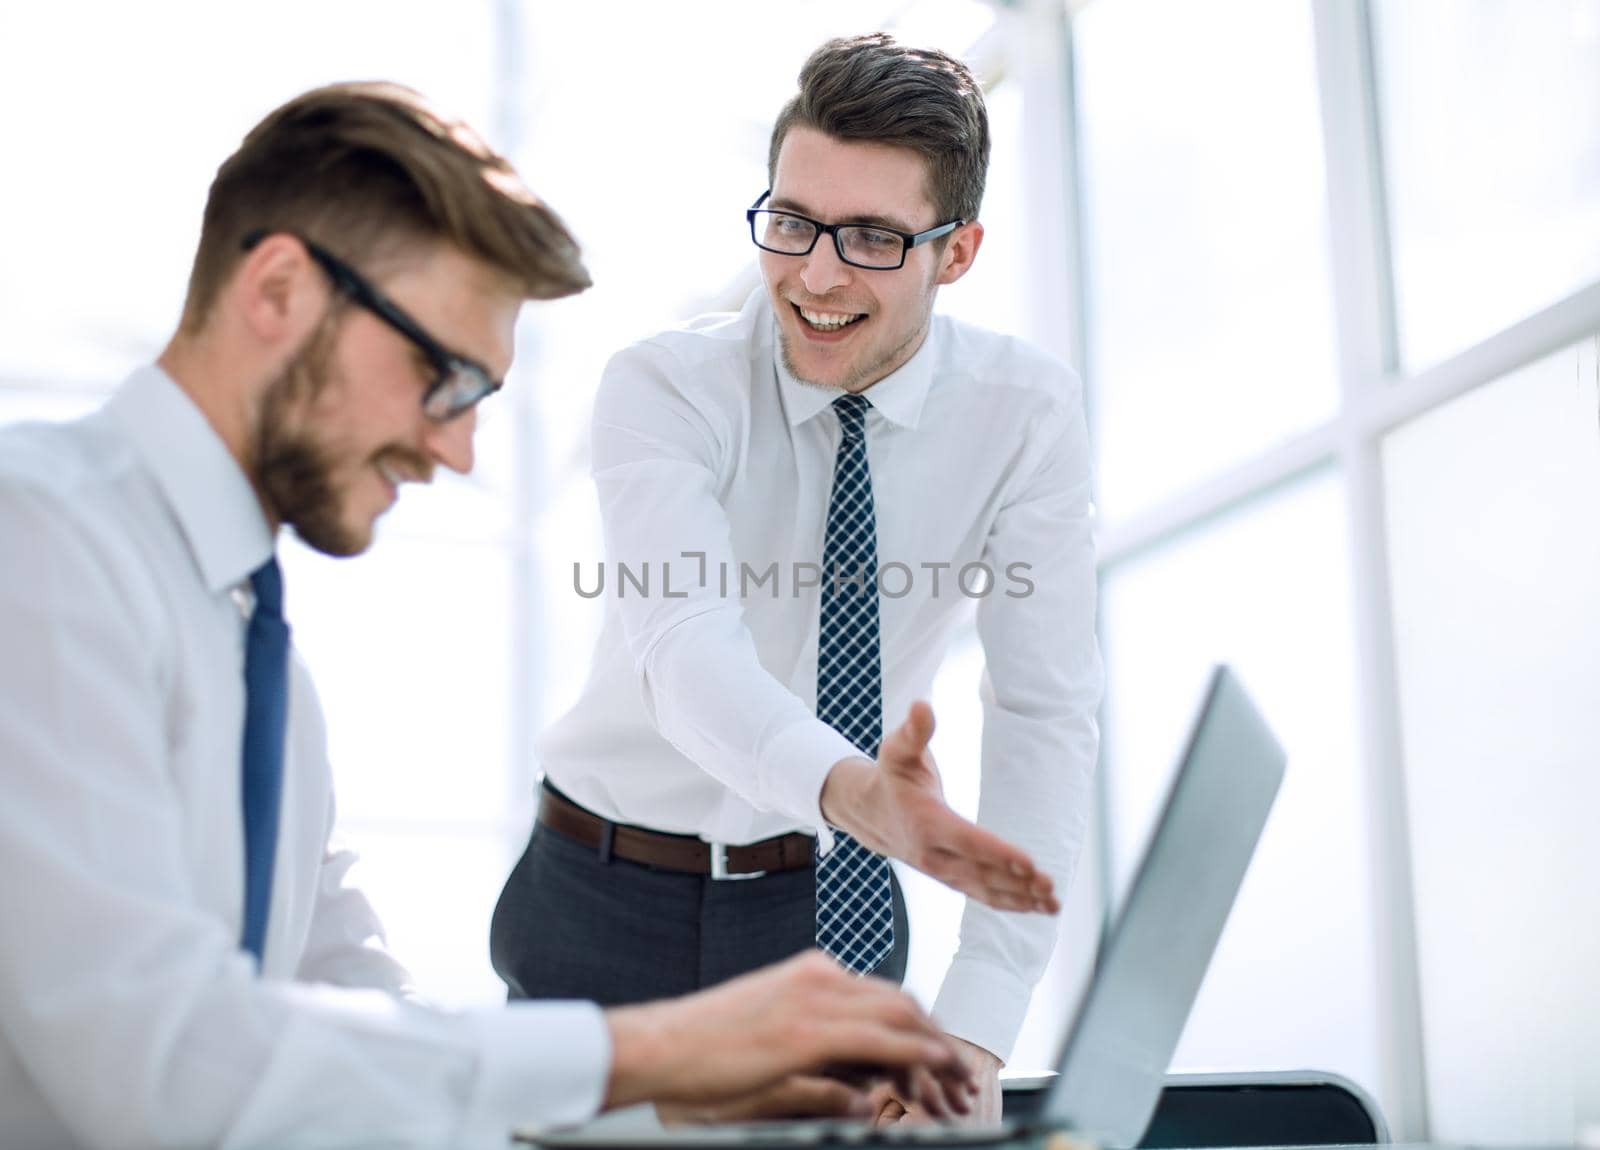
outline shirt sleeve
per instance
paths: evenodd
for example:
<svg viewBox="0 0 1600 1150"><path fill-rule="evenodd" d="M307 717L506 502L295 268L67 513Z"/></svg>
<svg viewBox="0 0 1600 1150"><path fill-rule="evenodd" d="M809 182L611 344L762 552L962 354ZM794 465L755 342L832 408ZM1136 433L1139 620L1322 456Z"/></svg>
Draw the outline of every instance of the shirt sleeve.
<svg viewBox="0 0 1600 1150"><path fill-rule="evenodd" d="M1096 585L1088 440L1077 381L1069 377L1067 402L1030 437L1035 454L1014 494L1005 500L987 541L985 560L996 573L995 591L978 603L977 625L986 660L982 684L983 728L979 823L1029 852L1063 896L1070 886L1087 832L1098 747L1097 711L1104 681L1096 636ZM1032 991L1053 953L1059 923L1055 917L998 911L969 900L964 911L957 953L934 1004L933 1014L947 1031L1007 1059L1020 1030Z"/></svg>
<svg viewBox="0 0 1600 1150"><path fill-rule="evenodd" d="M835 762L864 753L827 724L761 664L737 595L722 596L716 572L738 569L728 516L717 495L719 473L730 450L726 415L693 393L691 373L662 350L639 344L616 355L607 367L597 396L593 427L593 468L599 496L607 557L613 569L650 570L661 579L648 594L618 594L621 621L647 712L662 737L702 769L759 809L780 811L827 834L819 806L822 783Z"/></svg>
<svg viewBox="0 0 1600 1150"><path fill-rule="evenodd" d="M114 562L106 530L85 527L66 500L16 485L0 485L0 761L5 798L0 804L0 1039L74 1140L88 1147L238 1146L340 1143L503 1147L511 1126L579 1121L599 1107L611 1056L604 1018L592 1004L555 1004L456 1014L427 1010L383 992L260 979L223 922L200 906L188 871L186 828L208 813L186 810L166 749L183 718L166 713L160 663L152 654L156 609L140 607L124 584L144 575L138 563Z"/></svg>

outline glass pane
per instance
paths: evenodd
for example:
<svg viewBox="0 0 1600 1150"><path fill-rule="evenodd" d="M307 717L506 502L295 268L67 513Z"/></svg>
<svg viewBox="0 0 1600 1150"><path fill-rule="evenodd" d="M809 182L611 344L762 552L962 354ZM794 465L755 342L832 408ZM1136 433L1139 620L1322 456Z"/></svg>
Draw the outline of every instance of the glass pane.
<svg viewBox="0 0 1600 1150"><path fill-rule="evenodd" d="M88 414L97 409L105 400L105 395L85 390L51 389L0 385L0 425L26 421L66 421Z"/></svg>
<svg viewBox="0 0 1600 1150"><path fill-rule="evenodd" d="M295 643L311 670L328 718L330 749L342 819L480 823L500 820L508 808L513 638L506 623L511 616L510 559L503 549L487 545L447 544L392 538L356 560L329 560L293 543L283 545L287 613L295 633Z"/></svg>
<svg viewBox="0 0 1600 1150"><path fill-rule="evenodd" d="M1593 0L1379 0L1372 6L1380 111L1402 365L1410 372L1446 358L1587 284L1600 281L1600 32L1600 4Z"/></svg>
<svg viewBox="0 0 1600 1150"><path fill-rule="evenodd" d="M1597 344L1587 341L1471 393L1392 435L1385 446L1390 549L1424 1017L1431 1133L1439 1140L1571 1144L1584 1123L1600 1123L1600 1078L1575 1082L1574 1069L1585 1064L1580 1044L1600 1036L1600 927L1600 858L1595 851L1595 812L1600 809L1600 713L1595 693L1600 674L1600 431L1597 425Z"/></svg>
<svg viewBox="0 0 1600 1150"><path fill-rule="evenodd" d="M771 123L795 90L797 73L807 56L826 39L881 27L911 43L934 44L958 55L995 20L987 5L966 0L818 0L804 5L706 0L695 7L695 28L724 29L723 36L685 28L682 10L675 5L634 5L627 12L628 36L616 36L617 11L604 4L528 5L523 20L529 89L527 146L517 161L535 187L560 211L582 243L596 285L581 296L534 309L546 339L540 349L543 378L561 383L541 390L541 403L555 458L581 465L563 479L588 483L581 466L587 443L587 414L603 365L618 348L704 311L736 310L760 283L744 212L767 185L766 163ZM644 244L615 224L636 212L642 196L674 226L659 242ZM605 68L572 45L605 43ZM693 147L686 150L685 132L692 127ZM736 43L761 50L729 50Z"/></svg>
<svg viewBox="0 0 1600 1150"><path fill-rule="evenodd" d="M263 20L260 10L197 0L155 0L143 4L96 6L89 28L77 5L26 5L25 32L0 36L0 103L35 113L12 116L7 137L17 156L27 155L42 178L5 180L0 198L8 227L6 258L0 261L0 307L8 335L0 344L0 374L113 379L154 356L176 325L207 191L217 166L264 113L304 89L335 80L385 78L413 85L487 134L492 132L495 38L491 0L442 5L432 0L358 0L329 6L312 0L284 0ZM441 50L441 21L448 20L448 50ZM154 35L153 29L180 29L182 35Z"/></svg>
<svg viewBox="0 0 1600 1150"><path fill-rule="evenodd" d="M1214 663L1227 662L1236 669L1289 752L1287 775L1175 1058L1179 1070L1325 1069L1343 1073L1375 1093L1379 1085L1369 859L1356 734L1355 676L1346 520L1339 478L1327 471L1282 489L1105 573L1102 602L1108 676L1103 732L1114 899L1121 901Z"/></svg>
<svg viewBox="0 0 1600 1150"><path fill-rule="evenodd" d="M935 310L991 330L1029 338L1026 296L1029 280L1029 239L1023 202L1025 169L1023 139L1024 93L1020 84L1008 80L986 94L991 134L991 160L981 212L985 233L979 256L969 273L957 283L940 288Z"/></svg>
<svg viewBox="0 0 1600 1150"><path fill-rule="evenodd" d="M488 938L494 904L522 846L511 848L494 827L464 827L438 832L389 830L356 823L343 828L341 845L355 850L361 858L350 878L370 899L384 925L390 950L414 976L418 990L430 1001L448 1007L486 1006L505 1002L506 989L490 965Z"/></svg>
<svg viewBox="0 0 1600 1150"><path fill-rule="evenodd" d="M1087 362L1102 511L1114 520L1291 436L1333 413L1337 400L1327 247L1324 175L1310 5L1282 0L1121 0L1087 6L1074 21L1086 272Z"/></svg>

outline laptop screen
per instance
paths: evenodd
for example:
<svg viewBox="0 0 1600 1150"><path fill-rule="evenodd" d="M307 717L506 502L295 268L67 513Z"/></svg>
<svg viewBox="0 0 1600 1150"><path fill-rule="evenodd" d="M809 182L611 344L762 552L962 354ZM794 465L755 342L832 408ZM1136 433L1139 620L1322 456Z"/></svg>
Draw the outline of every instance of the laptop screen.
<svg viewBox="0 0 1600 1150"><path fill-rule="evenodd" d="M1218 666L1162 811L1121 910L1111 928L1094 977L1081 1001L1058 1062L1058 1075L1041 1109L1044 1122L1088 1133L1108 1147L1135 1146L1153 1114L1170 1062L1280 784L1286 756L1230 669Z"/></svg>

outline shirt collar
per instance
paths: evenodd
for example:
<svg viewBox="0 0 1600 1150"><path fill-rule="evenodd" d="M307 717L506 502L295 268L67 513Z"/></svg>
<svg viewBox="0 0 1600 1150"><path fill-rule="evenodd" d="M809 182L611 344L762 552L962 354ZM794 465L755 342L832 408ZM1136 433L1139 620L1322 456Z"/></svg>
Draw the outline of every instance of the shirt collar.
<svg viewBox="0 0 1600 1150"><path fill-rule="evenodd" d="M107 404L106 410L119 424L165 496L208 588L215 593L236 587L273 555L274 537L257 496L243 470L197 406L169 375L153 364L134 372Z"/></svg>
<svg viewBox="0 0 1600 1150"><path fill-rule="evenodd" d="M933 380L936 351L935 346L937 325L930 321L928 333L913 357L895 371L872 385L861 394L890 422L910 430L917 428L922 409ZM785 365L776 328L776 318L772 316L773 361L785 410L791 427L798 426L816 415L846 393L840 389L805 384L796 379Z"/></svg>

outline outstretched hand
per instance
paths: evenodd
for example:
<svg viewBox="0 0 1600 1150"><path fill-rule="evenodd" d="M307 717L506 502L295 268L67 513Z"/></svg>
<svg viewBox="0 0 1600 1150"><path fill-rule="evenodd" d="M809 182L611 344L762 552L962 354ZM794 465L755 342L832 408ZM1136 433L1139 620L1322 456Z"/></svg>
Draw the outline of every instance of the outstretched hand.
<svg viewBox="0 0 1600 1150"><path fill-rule="evenodd" d="M1001 910L1057 913L1060 908L1051 878L1039 871L1027 853L957 814L945 802L938 773L927 748L934 729L934 715L927 702L916 702L903 723L883 739L876 765L858 757L842 760L829 772L820 797L824 817L876 853L899 859L968 896Z"/></svg>

